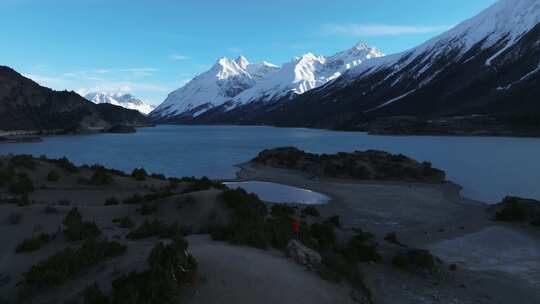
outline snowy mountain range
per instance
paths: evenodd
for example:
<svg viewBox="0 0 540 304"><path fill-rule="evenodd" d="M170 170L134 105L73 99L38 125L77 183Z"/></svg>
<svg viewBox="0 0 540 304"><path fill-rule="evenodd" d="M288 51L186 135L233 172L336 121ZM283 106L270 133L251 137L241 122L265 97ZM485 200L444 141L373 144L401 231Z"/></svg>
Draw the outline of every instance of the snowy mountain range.
<svg viewBox="0 0 540 304"><path fill-rule="evenodd" d="M106 103L122 107L127 109L136 110L144 114L149 114L156 107L139 99L130 94L120 93L93 92L89 93L83 94L84 98L96 104L104 104Z"/></svg>
<svg viewBox="0 0 540 304"><path fill-rule="evenodd" d="M260 63L251 64L245 57L241 56L235 60L224 57L218 60L210 70L196 77L183 87L171 93L162 104L155 109L150 115L153 119L160 120L175 118L180 119L193 119L212 109L222 106L228 111L255 102L267 102L285 97L290 98L326 84L342 75L343 73L369 59L384 56L381 52L376 49L365 44L361 43L352 48L329 57L321 56L316 56L310 53L296 58L280 67L264 61Z"/></svg>

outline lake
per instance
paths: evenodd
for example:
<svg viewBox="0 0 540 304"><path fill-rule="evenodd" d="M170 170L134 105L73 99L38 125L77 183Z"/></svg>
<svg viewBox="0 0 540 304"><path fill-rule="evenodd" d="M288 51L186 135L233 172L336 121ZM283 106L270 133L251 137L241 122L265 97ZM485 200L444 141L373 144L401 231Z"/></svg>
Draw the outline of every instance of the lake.
<svg viewBox="0 0 540 304"><path fill-rule="evenodd" d="M357 132L340 132L324 130L296 128L279 128L259 126L183 126L161 125L154 128L144 128L133 134L103 134L47 137L39 143L0 144L0 153L44 155L55 158L65 156L77 164L100 164L129 172L136 167L144 167L148 172L162 173L169 176L208 176L214 178L233 178L237 169L234 165L251 159L264 149L282 146L294 146L315 153L351 152L356 150L379 149L394 153L401 153L421 161L430 161L434 166L446 171L448 179L463 186L463 196L493 203L508 195L514 195L540 199L540 139L528 138L410 136L373 136Z"/></svg>

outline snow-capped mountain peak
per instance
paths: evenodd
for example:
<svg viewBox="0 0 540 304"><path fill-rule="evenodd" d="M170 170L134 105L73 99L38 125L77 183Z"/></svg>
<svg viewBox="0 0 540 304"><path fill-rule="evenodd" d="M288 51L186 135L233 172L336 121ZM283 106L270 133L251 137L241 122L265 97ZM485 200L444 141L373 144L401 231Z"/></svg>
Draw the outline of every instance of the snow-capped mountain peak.
<svg viewBox="0 0 540 304"><path fill-rule="evenodd" d="M139 99L130 94L126 93L118 93L96 92L90 92L83 95L84 98L96 104L108 103L111 104L129 109L136 110L144 114L148 114L156 107Z"/></svg>
<svg viewBox="0 0 540 304"><path fill-rule="evenodd" d="M256 101L264 102L291 95L300 94L325 84L341 76L343 72L371 58L382 56L379 51L363 43L359 43L349 50L342 52L330 57L320 56L308 53L294 59L280 67L265 61L253 64L248 61L246 57L241 56L234 60L224 57L220 58L210 70L196 77L183 87L171 93L167 98L151 115L158 119L173 117L193 118L198 116L210 109L227 103L227 111L240 105Z"/></svg>
<svg viewBox="0 0 540 304"><path fill-rule="evenodd" d="M235 61L242 69L246 69L250 64L250 63L247 59L247 58L242 55L241 54Z"/></svg>

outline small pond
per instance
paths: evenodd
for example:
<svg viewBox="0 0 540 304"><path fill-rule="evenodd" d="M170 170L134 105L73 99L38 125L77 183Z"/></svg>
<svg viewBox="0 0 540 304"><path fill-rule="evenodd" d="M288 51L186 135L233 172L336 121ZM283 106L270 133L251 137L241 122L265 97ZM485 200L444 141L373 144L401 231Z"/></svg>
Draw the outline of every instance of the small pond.
<svg viewBox="0 0 540 304"><path fill-rule="evenodd" d="M274 203L294 203L310 205L317 205L329 203L330 198L322 194L309 190L286 185L268 182L249 181L247 182L232 182L224 183L230 188L242 188L248 192L257 194L263 201Z"/></svg>

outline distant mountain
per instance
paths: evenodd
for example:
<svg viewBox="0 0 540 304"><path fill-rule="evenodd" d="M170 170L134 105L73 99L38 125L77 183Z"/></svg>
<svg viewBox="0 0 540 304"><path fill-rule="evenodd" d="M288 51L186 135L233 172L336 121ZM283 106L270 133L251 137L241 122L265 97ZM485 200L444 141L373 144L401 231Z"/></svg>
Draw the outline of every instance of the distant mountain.
<svg viewBox="0 0 540 304"><path fill-rule="evenodd" d="M157 121L186 121L195 120L206 112L220 110L226 112L251 103L269 102L284 97L291 98L323 85L339 77L349 69L358 65L368 59L383 56L383 54L376 49L361 43L350 49L330 57L316 56L309 53L295 59L281 67L265 62L251 64L243 55L234 61L227 58L221 58L210 70L195 78L183 87L170 94L164 102L149 115Z"/></svg>
<svg viewBox="0 0 540 304"><path fill-rule="evenodd" d="M461 116L466 115L505 117L515 121L535 121L540 127L540 0L500 0L475 17L465 21L445 33L403 53L366 60L337 77L327 76L334 80L300 95L282 97L269 103L246 103L231 110L213 110L198 117L190 123L219 123L268 124L284 126L301 126L331 128L361 129L368 123L382 117L399 116L421 117L427 125L432 118ZM310 62L312 66L319 66L323 60L316 57L301 58ZM240 95L246 95L256 87L245 91ZM251 93L246 101L253 100Z"/></svg>
<svg viewBox="0 0 540 304"><path fill-rule="evenodd" d="M26 131L52 133L74 132L81 131L98 131L105 130L111 126L120 124L136 126L145 124L145 117L138 112L107 104L97 105L89 102L75 92L61 91L55 91L42 86L18 73L9 67L0 66L0 131Z"/></svg>
<svg viewBox="0 0 540 304"><path fill-rule="evenodd" d="M96 104L101 104L106 103L122 107L127 109L136 110L146 115L150 113L156 107L143 101L137 98L130 94L118 93L94 92L89 93L85 93L83 97L92 102Z"/></svg>

